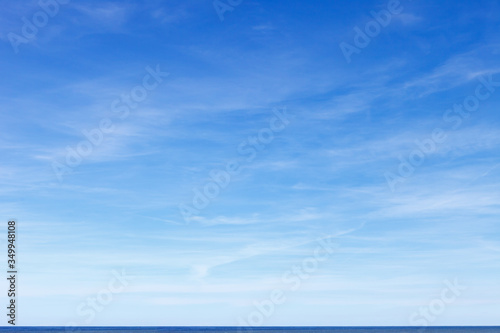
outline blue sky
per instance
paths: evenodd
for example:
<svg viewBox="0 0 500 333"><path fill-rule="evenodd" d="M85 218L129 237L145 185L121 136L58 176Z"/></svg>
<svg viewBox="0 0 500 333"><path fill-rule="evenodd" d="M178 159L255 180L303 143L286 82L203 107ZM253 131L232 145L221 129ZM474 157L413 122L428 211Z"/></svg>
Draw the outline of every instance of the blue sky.
<svg viewBox="0 0 500 333"><path fill-rule="evenodd" d="M14 217L19 222L19 323L25 325L239 325L273 289L287 290L287 300L262 320L262 325L412 325L411 315L440 296L445 280L456 281L468 288L427 324L432 325L499 325L500 219L499 107L500 103L500 3L492 0L460 1L341 1L223 1L215 6L211 0L155 1L66 1L44 8L36 1L3 1L0 17L0 108L0 211L3 221ZM293 290L282 279L283 274L313 255L319 239L334 239L337 250ZM118 271L135 277L91 318L87 300L105 289ZM192 200L207 187L218 193L196 209ZM72 166L67 164L68 149L77 149L91 149ZM389 14L383 26L375 20L372 12ZM239 173L224 173L231 162L239 163ZM357 47L347 60L340 45ZM82 132L95 133L95 145ZM127 107L126 100L132 93L137 98ZM38 18L36 34L28 27ZM219 185L210 177L219 174Z"/></svg>

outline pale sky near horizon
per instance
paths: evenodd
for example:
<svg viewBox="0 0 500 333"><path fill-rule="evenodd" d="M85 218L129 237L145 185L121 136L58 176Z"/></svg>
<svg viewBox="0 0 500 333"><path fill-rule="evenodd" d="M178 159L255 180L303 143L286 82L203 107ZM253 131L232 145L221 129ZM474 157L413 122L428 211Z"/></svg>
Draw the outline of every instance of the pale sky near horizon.
<svg viewBox="0 0 500 333"><path fill-rule="evenodd" d="M500 325L500 205L500 2L493 0L462 1L396 0L310 1L272 0L58 1L1 1L0 18L0 152L0 220L18 219L19 325L239 325L253 315L274 289L283 290L286 299L268 315L261 313L263 325ZM324 261L314 259L319 243L333 240L337 247ZM442 300L453 281L464 287L449 303ZM305 279L297 269L309 262L314 267ZM431 318L418 312L444 304ZM116 274L134 276L121 286Z"/></svg>

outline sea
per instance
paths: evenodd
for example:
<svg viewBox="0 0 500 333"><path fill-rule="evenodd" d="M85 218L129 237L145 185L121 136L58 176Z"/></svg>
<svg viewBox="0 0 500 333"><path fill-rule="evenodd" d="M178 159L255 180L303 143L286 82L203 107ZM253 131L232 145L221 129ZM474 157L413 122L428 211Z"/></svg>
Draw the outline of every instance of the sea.
<svg viewBox="0 0 500 333"><path fill-rule="evenodd" d="M47 326L39 327L34 327L30 326L24 327L5 327L0 327L0 332L56 332L75 333L79 332L84 333L95 333L102 332L113 333L124 332L128 333L137 332L151 333L156 332L173 332L180 333L184 332L195 333L253 333L251 332L260 333L260 332L271 333L277 332L284 333L286 332L297 333L387 333L450 333L454 332L463 333L473 332L486 333L500 332L500 326L496 327L474 327L470 326L464 327L460 326L448 327L351 327L258 327L254 328L240 327L136 327L70 327L51 327Z"/></svg>

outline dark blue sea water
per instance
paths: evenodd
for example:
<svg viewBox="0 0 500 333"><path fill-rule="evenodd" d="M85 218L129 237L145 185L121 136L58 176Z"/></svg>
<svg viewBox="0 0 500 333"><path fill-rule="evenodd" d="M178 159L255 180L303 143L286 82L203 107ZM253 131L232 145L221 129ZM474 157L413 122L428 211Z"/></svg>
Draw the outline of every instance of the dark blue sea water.
<svg viewBox="0 0 500 333"><path fill-rule="evenodd" d="M231 327L79 327L74 327L70 328L64 327L0 327L0 332L68 332L95 333L102 332L113 333L124 332L128 333L135 332L144 332L148 333L159 332L175 332L179 333L183 332L196 333L236 333L253 332L257 333L262 332L271 333L275 332L310 333L386 333L450 333L454 332L463 333L470 332L487 333L500 332L500 327L460 327L428 327L424 328L420 327L263 327L253 328Z"/></svg>

